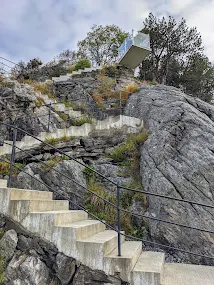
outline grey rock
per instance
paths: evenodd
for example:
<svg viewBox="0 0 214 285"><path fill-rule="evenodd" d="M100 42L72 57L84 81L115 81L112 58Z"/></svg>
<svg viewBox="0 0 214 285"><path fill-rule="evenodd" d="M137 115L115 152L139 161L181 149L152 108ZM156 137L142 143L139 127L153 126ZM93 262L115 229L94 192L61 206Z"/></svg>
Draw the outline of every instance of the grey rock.
<svg viewBox="0 0 214 285"><path fill-rule="evenodd" d="M84 194L84 188L86 184L85 179L83 175L83 171L84 167L74 161L70 160L64 160L66 161L59 162L54 168L49 171L45 172L40 164L35 163L31 163L27 165L23 170L31 175L31 176L23 172L18 175L17 180L18 185L23 185L29 189L35 189L43 191L53 191L55 199L69 199L75 203L81 204ZM78 185L84 186L82 187ZM36 179L32 178L35 177ZM73 182L76 181L77 183Z"/></svg>
<svg viewBox="0 0 214 285"><path fill-rule="evenodd" d="M76 270L76 261L73 259L64 255L65 254L59 253L58 253L56 257L56 261L55 266L56 274L59 279L63 285L66 285L70 283L68 282L71 282L75 274Z"/></svg>
<svg viewBox="0 0 214 285"><path fill-rule="evenodd" d="M18 249L23 251L28 250L29 250L31 246L31 242L30 238L25 237L24 235L20 235L18 238L18 242L17 247Z"/></svg>
<svg viewBox="0 0 214 285"><path fill-rule="evenodd" d="M22 282L21 284L28 285L38 285L42 284L47 285L49 284L50 275L49 277L49 270L45 264L38 258L33 256L21 255L14 255L13 259L10 262L5 272L6 280L9 284L20 284L19 280L23 281ZM15 282L12 280L16 280Z"/></svg>
<svg viewBox="0 0 214 285"><path fill-rule="evenodd" d="M104 272L96 270L93 271L89 268L84 266L80 266L78 269L76 274L73 280L73 285L81 285L85 284L90 285L105 285L112 284L116 285L123 284L121 281L114 277L110 277L105 274Z"/></svg>
<svg viewBox="0 0 214 285"><path fill-rule="evenodd" d="M17 245L18 239L17 234L15 230L10 230L6 232L0 241L0 256L2 256L5 260L7 262L11 259L15 251Z"/></svg>
<svg viewBox="0 0 214 285"><path fill-rule="evenodd" d="M214 106L197 99L186 95L176 88L156 85L158 86L146 86L141 88L140 92L129 97L125 111L126 114L143 119L146 127L150 133L149 137L142 147L141 152L141 167L142 183L146 191L207 204L212 206L214 197ZM180 202L148 196L149 205L148 210L149 216L203 229L213 230L214 226L214 219L213 221L214 210L209 208L198 206L188 203ZM156 241L201 254L210 255L214 255L214 238L213 234L205 233L196 230L192 230L155 221L149 220L149 229L151 238ZM184 254L177 252L177 255L185 257L185 261L189 261L207 264L212 264L212 261L192 255Z"/></svg>

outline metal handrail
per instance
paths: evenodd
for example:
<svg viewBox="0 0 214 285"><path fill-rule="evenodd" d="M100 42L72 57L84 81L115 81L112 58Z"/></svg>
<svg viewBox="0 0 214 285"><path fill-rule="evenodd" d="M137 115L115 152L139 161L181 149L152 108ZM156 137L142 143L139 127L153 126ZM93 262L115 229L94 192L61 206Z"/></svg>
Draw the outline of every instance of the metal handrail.
<svg viewBox="0 0 214 285"><path fill-rule="evenodd" d="M130 211L120 207L120 205L116 205L113 203L102 197L96 193L92 191L72 178L68 176L62 172L59 171L42 160L38 158L35 158L36 160L49 168L53 170L57 173L63 176L69 180L70 180L90 193L94 195L113 207L118 209L118 208L123 212L128 213L137 218L145 218L169 224L186 228L200 231L214 234L214 231L212 231L195 227L191 227L186 225L173 222L145 215L142 214L138 214L132 211ZM27 154L32 157L34 157L35 156L28 151L15 146L15 148L21 150L19 151L24 152ZM79 198L83 198L82 197L75 193L71 191L70 193L71 193ZM200 204L200 206L204 206L211 207L208 205L204 204ZM5 144L12 146L13 145L5 141ZM10 163L9 162L5 160L0 158L0 160L6 162ZM47 188L48 186L48 185L43 183ZM146 191L141 191L139 192L143 193ZM22 170L23 172L27 174L28 173ZM214 206L211 206L213 209L214 207ZM18 168L17 166L13 165L14 166ZM21 170L20 167L19 170ZM33 177L32 174L31 177Z"/></svg>
<svg viewBox="0 0 214 285"><path fill-rule="evenodd" d="M121 255L121 244L120 239L121 235L125 236L132 239L139 240L145 243L156 244L156 245L179 251L186 253L195 255L207 258L214 258L214 256L208 256L195 253L187 251L177 248L149 241L147 241L131 236L121 233L120 228L120 211L130 214L138 218L145 218L169 224L176 226L180 226L186 228L196 230L213 234L214 232L209 230L197 228L198 227L192 227L185 225L172 222L144 215L140 215L124 209L120 207L120 189L124 189L129 191L133 191L135 192L167 199L178 201L209 208L214 208L214 206L205 204L203 203L193 202L189 200L176 198L169 196L158 194L153 193L137 189L128 188L118 184L106 177L102 174L67 154L62 151L54 146L41 140L33 135L28 133L28 132L17 127L6 123L0 122L0 124L10 127L14 130L19 130L24 133L34 138L44 144L47 145L56 150L63 155L83 166L104 179L108 181L117 187L117 206L106 199L100 196L71 178L64 174L58 171L43 161L36 158L37 160L42 162L45 165L61 174L65 177L74 182L102 200L117 209L118 218L117 221L117 230L105 222L101 220L94 215L88 212L85 208L80 205L75 206L80 207L87 212L87 213L114 230L118 232L118 255ZM50 189L52 189L50 186L16 166L14 160L9 163L13 166L24 172L40 182ZM27 153L32 156L34 156L28 152L18 147L13 143L13 149L19 149L19 150ZM72 192L72 194L80 198L76 193ZM74 202L66 197L70 202L74 204ZM9 162L1 158L0 159L2 161ZM12 144L6 143L10 145Z"/></svg>

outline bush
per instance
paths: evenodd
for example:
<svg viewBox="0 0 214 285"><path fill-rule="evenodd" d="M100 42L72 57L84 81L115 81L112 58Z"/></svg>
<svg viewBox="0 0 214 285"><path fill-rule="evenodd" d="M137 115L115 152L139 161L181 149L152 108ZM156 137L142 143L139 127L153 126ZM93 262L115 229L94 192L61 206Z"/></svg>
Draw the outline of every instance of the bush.
<svg viewBox="0 0 214 285"><path fill-rule="evenodd" d="M42 82L38 82L31 80L24 80L23 84L24 83L30 85L36 92L40 92L42 94L47 96L51 99L55 99L55 95L53 94L52 93L52 85L49 83Z"/></svg>
<svg viewBox="0 0 214 285"><path fill-rule="evenodd" d="M0 174L2 174L4 176L9 175L10 171L10 162L0 162ZM24 164L19 163L15 163L15 165L13 167L13 175L16 176L22 171L20 170L24 168Z"/></svg>
<svg viewBox="0 0 214 285"><path fill-rule="evenodd" d="M83 60L79 60L75 65L73 70L76 71L80 70L78 69L91 68L91 64L89 60L87 59L81 59Z"/></svg>
<svg viewBox="0 0 214 285"><path fill-rule="evenodd" d="M38 96L35 102L35 106L38 107L39 107L45 104L45 102L43 98L39 97Z"/></svg>
<svg viewBox="0 0 214 285"><path fill-rule="evenodd" d="M91 123L93 122L92 118L86 117L82 117L78 118L75 118L71 120L71 125L76 126L80 126L86 123L92 124Z"/></svg>
<svg viewBox="0 0 214 285"><path fill-rule="evenodd" d="M48 163L48 166L42 163L41 162L41 166L44 172L48 172L53 168L60 162L66 160L68 160L68 157L63 155L61 156L56 156L53 158L45 162L47 165Z"/></svg>
<svg viewBox="0 0 214 285"><path fill-rule="evenodd" d="M50 145L55 145L60 142L65 142L73 139L73 137L69 137L65 135L59 138L51 138L45 139L45 143L52 144Z"/></svg>
<svg viewBox="0 0 214 285"><path fill-rule="evenodd" d="M94 195L88 191L86 191L86 207L90 213L94 214L96 217L107 222L109 224L114 227L116 223L117 219L117 209L111 205L107 203L95 195ZM93 184L89 186L89 190L107 200L115 205L117 204L117 199L115 194L105 191L101 185L99 185ZM131 215L127 213L121 212L121 230L124 230L128 235L132 230L132 228Z"/></svg>

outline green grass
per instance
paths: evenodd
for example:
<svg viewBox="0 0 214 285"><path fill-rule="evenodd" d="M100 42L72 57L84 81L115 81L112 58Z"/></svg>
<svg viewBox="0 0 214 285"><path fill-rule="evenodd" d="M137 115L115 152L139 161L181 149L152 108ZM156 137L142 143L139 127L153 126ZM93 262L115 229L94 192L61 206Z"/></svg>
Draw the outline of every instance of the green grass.
<svg viewBox="0 0 214 285"><path fill-rule="evenodd" d="M10 162L0 162L0 174L4 175L2 176L9 175L10 169ZM20 163L15 163L15 166L13 166L13 176L17 176L21 171L22 170L19 170L22 169L26 166L24 164ZM15 167L19 167L19 169L17 168Z"/></svg>
<svg viewBox="0 0 214 285"><path fill-rule="evenodd" d="M58 144L60 142L64 142L69 141L75 138L71 137L65 135L59 138L51 138L45 139L45 140L44 142L49 144L54 145Z"/></svg>
<svg viewBox="0 0 214 285"><path fill-rule="evenodd" d="M76 118L71 120L71 125L76 126L80 126L86 123L87 123L91 124L93 121L93 119L88 117L83 117L79 118Z"/></svg>
<svg viewBox="0 0 214 285"><path fill-rule="evenodd" d="M4 273L6 268L6 264L5 260L3 256L0 256L0 285L6 284L5 283L5 275Z"/></svg>
<svg viewBox="0 0 214 285"><path fill-rule="evenodd" d="M66 160L68 160L67 156L63 156L65 155L61 156L56 156L51 159L47 161L44 162L47 164L48 164L48 166L43 164L42 162L41 165L41 166L44 172L48 172L52 169L50 168L54 168L59 162Z"/></svg>
<svg viewBox="0 0 214 285"><path fill-rule="evenodd" d="M45 104L45 102L43 98L39 97L38 96L35 102L35 106L38 107L39 107Z"/></svg>
<svg viewBox="0 0 214 285"><path fill-rule="evenodd" d="M130 135L126 142L114 149L112 153L110 154L110 158L111 158L116 162L120 163L125 162L125 163L128 161L126 161L133 153L133 151L139 150L139 147L145 142L148 137L148 134L146 130L143 130L142 132L138 134L134 134Z"/></svg>

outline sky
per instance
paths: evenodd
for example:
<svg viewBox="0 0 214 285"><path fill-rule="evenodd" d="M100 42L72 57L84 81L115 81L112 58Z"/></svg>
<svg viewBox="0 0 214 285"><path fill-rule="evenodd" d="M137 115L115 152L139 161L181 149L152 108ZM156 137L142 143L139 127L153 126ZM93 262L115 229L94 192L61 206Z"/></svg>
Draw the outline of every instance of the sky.
<svg viewBox="0 0 214 285"><path fill-rule="evenodd" d="M189 27L196 26L201 35L206 54L213 63L214 61L214 0L115 0L0 0L0 56L8 59L16 63L21 60L27 61L38 56L43 62L47 62L62 51L68 49L76 49L78 41L84 39L93 24L101 25L114 24L129 32L133 29L137 31L142 28L143 22L150 12L159 17L173 15L178 21L183 17L185 18Z"/></svg>

